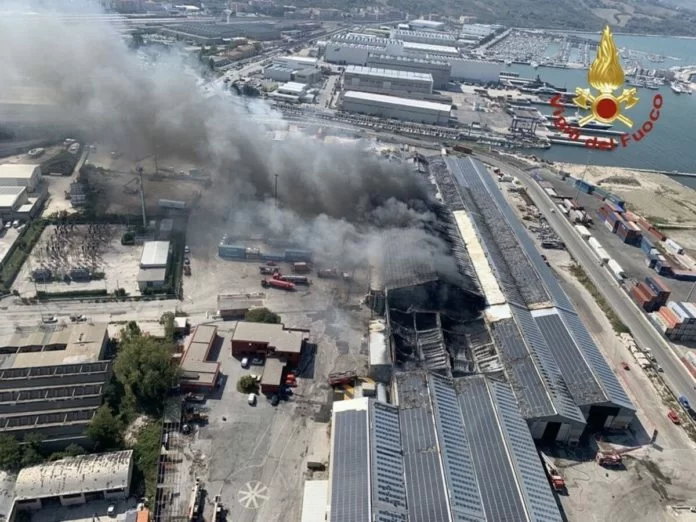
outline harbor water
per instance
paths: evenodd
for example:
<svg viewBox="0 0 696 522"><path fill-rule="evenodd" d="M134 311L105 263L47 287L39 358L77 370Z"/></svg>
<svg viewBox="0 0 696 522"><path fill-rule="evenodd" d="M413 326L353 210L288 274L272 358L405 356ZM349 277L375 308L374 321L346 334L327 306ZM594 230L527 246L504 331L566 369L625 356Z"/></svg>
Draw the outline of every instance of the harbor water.
<svg viewBox="0 0 696 522"><path fill-rule="evenodd" d="M613 151L591 151L587 148L556 145L545 151L534 151L537 155L553 161L574 163L626 167L670 172L674 171L692 173L696 172L696 148L693 143L696 132L696 94L675 94L666 84L657 91L638 87L639 104L623 114L634 120L633 128L629 129L619 122L614 125L615 130L634 132L649 118L653 98L658 92L664 99L659 120L654 123L653 130L638 142L631 142L626 148L620 147ZM646 64L650 68L664 69L677 65L696 65L696 39L615 35L617 46L659 54L680 60L666 59L664 63ZM541 66L537 69L527 66L513 65L504 69L519 73L521 77L533 78L539 75L542 80L572 92L578 87L588 87L587 70L550 68ZM674 179L696 189L696 178L680 177ZM551 107L537 106L543 114L551 114ZM566 114L574 115L573 109L568 108ZM580 35L585 36L598 38L598 35Z"/></svg>

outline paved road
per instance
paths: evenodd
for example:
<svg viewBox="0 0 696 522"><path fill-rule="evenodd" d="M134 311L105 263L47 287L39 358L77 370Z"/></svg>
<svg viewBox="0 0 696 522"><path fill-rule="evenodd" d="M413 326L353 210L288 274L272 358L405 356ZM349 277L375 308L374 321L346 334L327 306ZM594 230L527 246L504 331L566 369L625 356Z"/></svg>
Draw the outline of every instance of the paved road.
<svg viewBox="0 0 696 522"><path fill-rule="evenodd" d="M599 262L586 244L575 231L572 225L559 213L550 211L556 205L535 181L525 172L494 156L481 154L481 159L514 175L527 187L530 195L555 231L563 238L568 250L576 261L582 265L589 277L621 319L630 329L634 338L639 346L650 348L664 370L663 376L668 386L677 395L686 395L692 405L696 405L696 391L694 387L695 382L690 373L658 331L651 325L643 312L639 309L605 269L599 266Z"/></svg>

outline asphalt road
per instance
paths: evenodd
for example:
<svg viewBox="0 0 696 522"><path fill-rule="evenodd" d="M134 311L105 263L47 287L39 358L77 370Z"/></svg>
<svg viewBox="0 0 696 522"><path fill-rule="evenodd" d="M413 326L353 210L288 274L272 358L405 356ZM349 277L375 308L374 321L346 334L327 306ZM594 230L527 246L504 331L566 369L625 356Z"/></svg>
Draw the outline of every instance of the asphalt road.
<svg viewBox="0 0 696 522"><path fill-rule="evenodd" d="M527 188L530 195L546 218L551 227L561 236L573 258L579 263L619 317L629 328L639 347L651 349L658 362L664 370L663 378L675 395L686 395L691 405L696 405L695 381L687 369L663 337L651 324L645 315L605 269L599 266L599 262L587 245L575 231L572 225L558 212L549 212L557 206L533 179L525 172L494 156L481 154L481 159L490 164L516 176Z"/></svg>

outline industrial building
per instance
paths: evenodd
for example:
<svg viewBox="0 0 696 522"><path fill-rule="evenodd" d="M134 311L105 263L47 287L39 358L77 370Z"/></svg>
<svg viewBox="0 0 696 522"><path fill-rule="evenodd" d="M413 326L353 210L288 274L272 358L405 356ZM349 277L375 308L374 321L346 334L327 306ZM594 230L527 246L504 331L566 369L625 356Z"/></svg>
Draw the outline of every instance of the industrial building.
<svg viewBox="0 0 696 522"><path fill-rule="evenodd" d="M148 241L143 244L143 250L140 262L140 268L144 269L155 268L166 268L169 257L170 241Z"/></svg>
<svg viewBox="0 0 696 522"><path fill-rule="evenodd" d="M436 125L447 125L450 119L451 105L372 93L352 91L346 91L342 97L342 107L344 111L376 116Z"/></svg>
<svg viewBox="0 0 696 522"><path fill-rule="evenodd" d="M417 31L398 29L392 30L390 35L392 39L398 40L406 42L411 42L455 47L457 41L454 35L448 33L444 33Z"/></svg>
<svg viewBox="0 0 696 522"><path fill-rule="evenodd" d="M397 93L432 94L433 86L433 79L431 74L423 73L349 65L345 68L343 86L345 90L384 93L384 94Z"/></svg>
<svg viewBox="0 0 696 522"><path fill-rule="evenodd" d="M368 67L407 71L411 72L431 75L433 79L433 89L442 89L446 88L450 78L450 64L444 60L427 59L405 56L395 56L382 53L370 53L367 58L366 63Z"/></svg>
<svg viewBox="0 0 696 522"><path fill-rule="evenodd" d="M316 58L303 56L289 55L282 55L273 57L272 64L283 65L297 69L305 68L310 67L317 67L318 63L318 59Z"/></svg>
<svg viewBox="0 0 696 522"><path fill-rule="evenodd" d="M411 30L418 31L445 31L445 23L443 22L428 20L419 19L408 22L408 25Z"/></svg>
<svg viewBox="0 0 696 522"><path fill-rule="evenodd" d="M41 170L39 165L20 164L0 164L0 186L5 186L26 187L27 191L31 192L35 190L40 181L41 175Z"/></svg>
<svg viewBox="0 0 696 522"><path fill-rule="evenodd" d="M0 216L4 219L9 219L24 205L28 203L27 188L24 186L0 186Z"/></svg>
<svg viewBox="0 0 696 522"><path fill-rule="evenodd" d="M484 376L473 376L454 380L421 371L396 374L394 386L398 407L365 398L336 402L333 407L328 521L333 522L355 522L419 520L425 522L485 521L550 522L563 520L552 493L531 435L516 406L509 384Z"/></svg>
<svg viewBox="0 0 696 522"><path fill-rule="evenodd" d="M274 64L264 69L264 77L270 79L274 81L283 82L287 82L292 80L293 74L296 70L295 67L282 64Z"/></svg>
<svg viewBox="0 0 696 522"><path fill-rule="evenodd" d="M132 450L69 457L21 469L17 477L12 512L31 510L35 511L44 508L48 509L58 503L62 506L72 506L81 505L91 500L120 500L129 497L134 462Z"/></svg>
<svg viewBox="0 0 696 522"><path fill-rule="evenodd" d="M251 309L263 307L264 303L263 298L263 294L219 294L217 298L217 314L224 319L241 318Z"/></svg>
<svg viewBox="0 0 696 522"><path fill-rule="evenodd" d="M287 367L287 363L277 358L273 357L266 359L260 384L260 391L264 394L278 393L283 382L283 377Z"/></svg>
<svg viewBox="0 0 696 522"><path fill-rule="evenodd" d="M458 59L449 60L451 68L450 73L450 79L471 82L475 82L484 84L491 83L499 83L503 65L499 63L478 60Z"/></svg>
<svg viewBox="0 0 696 522"><path fill-rule="evenodd" d="M288 82L278 86L277 92L280 94L283 94L300 97L304 95L308 88L306 84L295 82Z"/></svg>
<svg viewBox="0 0 696 522"><path fill-rule="evenodd" d="M228 23L190 22L158 28L161 34L183 40L208 45L221 44L227 39L238 37L245 37L263 41L280 39L281 35L280 27L276 22L247 20L238 21L232 20Z"/></svg>
<svg viewBox="0 0 696 522"><path fill-rule="evenodd" d="M308 330L286 328L283 324L254 323L239 321L231 338L231 352L234 357L257 356L264 357L273 356L286 362L292 367L297 367L308 336Z"/></svg>
<svg viewBox="0 0 696 522"><path fill-rule="evenodd" d="M401 42L401 47L402 51L399 54L425 58L430 57L436 57L457 58L461 56L460 52L456 47L412 42Z"/></svg>
<svg viewBox="0 0 696 522"><path fill-rule="evenodd" d="M213 390L217 382L220 371L220 362L208 360L212 348L218 338L216 326L208 325L198 325L191 336L181 359L181 366L180 383L182 390L208 393Z"/></svg>
<svg viewBox="0 0 696 522"><path fill-rule="evenodd" d="M559 440L567 441L578 440L583 429L626 428L635 416L635 408L578 316L574 307L503 196L496 182L479 161L469 158L447 158L430 161L430 167L444 201L453 212L461 235L471 255L488 304L484 313L507 379L535 438L548 441Z"/></svg>
<svg viewBox="0 0 696 522"><path fill-rule="evenodd" d="M352 43L338 42L332 42L327 43L324 53L324 58L326 62L344 65L348 64L359 65L366 65L369 54L374 52L385 53L384 47Z"/></svg>
<svg viewBox="0 0 696 522"><path fill-rule="evenodd" d="M72 443L90 446L84 431L102 403L103 392L112 375L111 361L104 359L108 337L106 324L83 323L61 328L18 333L0 349L0 432L21 439L29 433L42 435L45 445L59 450Z"/></svg>

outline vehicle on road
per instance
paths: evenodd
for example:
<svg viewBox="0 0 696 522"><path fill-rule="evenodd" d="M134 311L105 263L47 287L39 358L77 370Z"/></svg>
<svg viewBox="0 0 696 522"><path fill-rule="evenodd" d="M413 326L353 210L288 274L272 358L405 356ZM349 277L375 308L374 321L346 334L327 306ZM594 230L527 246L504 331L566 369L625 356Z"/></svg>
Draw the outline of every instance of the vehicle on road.
<svg viewBox="0 0 696 522"><path fill-rule="evenodd" d="M206 397L202 394L197 394L189 393L185 396L185 400L186 402L199 403L205 403L206 401Z"/></svg>
<svg viewBox="0 0 696 522"><path fill-rule="evenodd" d="M191 275L191 269L190 265L184 265L184 271L183 269L184 275L189 276Z"/></svg>
<svg viewBox="0 0 696 522"><path fill-rule="evenodd" d="M667 414L668 418L676 425L679 425L681 421L678 415L674 410L670 409Z"/></svg>
<svg viewBox="0 0 696 522"><path fill-rule="evenodd" d="M4 228L7 229L8 229L12 227L12 223L11 221L7 221L6 223L5 221Z"/></svg>
<svg viewBox="0 0 696 522"><path fill-rule="evenodd" d="M190 258L186 257L184 259L184 265L190 265Z"/></svg>
<svg viewBox="0 0 696 522"><path fill-rule="evenodd" d="M246 369L247 368L249 367L249 358L245 357L241 359L241 367Z"/></svg>
<svg viewBox="0 0 696 522"><path fill-rule="evenodd" d="M690 405L687 398L683 395L680 395L678 399L679 402L681 406L688 410L689 408L690 410Z"/></svg>
<svg viewBox="0 0 696 522"><path fill-rule="evenodd" d="M15 228L18 228L20 226L21 222L19 220L15 220L12 222L12 226Z"/></svg>
<svg viewBox="0 0 696 522"><path fill-rule="evenodd" d="M627 362L622 362L621 365L624 370L630 370L630 367Z"/></svg>
<svg viewBox="0 0 696 522"><path fill-rule="evenodd" d="M665 371L663 369L660 364L655 364L655 367L656 371L661 373Z"/></svg>
<svg viewBox="0 0 696 522"><path fill-rule="evenodd" d="M250 406L254 406L256 403L256 395L252 393L250 394L249 394L247 399L248 403Z"/></svg>
<svg viewBox="0 0 696 522"><path fill-rule="evenodd" d="M51 324L59 322L56 316L45 316L43 317L42 318L42 322L45 324Z"/></svg>
<svg viewBox="0 0 696 522"><path fill-rule="evenodd" d="M84 315L71 315L70 318L71 322L83 322L87 321L87 317Z"/></svg>

